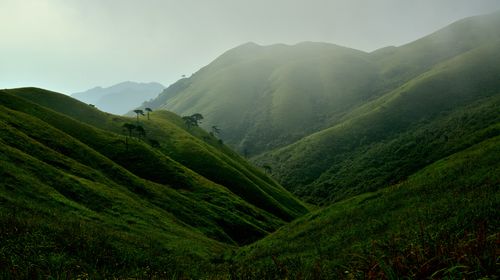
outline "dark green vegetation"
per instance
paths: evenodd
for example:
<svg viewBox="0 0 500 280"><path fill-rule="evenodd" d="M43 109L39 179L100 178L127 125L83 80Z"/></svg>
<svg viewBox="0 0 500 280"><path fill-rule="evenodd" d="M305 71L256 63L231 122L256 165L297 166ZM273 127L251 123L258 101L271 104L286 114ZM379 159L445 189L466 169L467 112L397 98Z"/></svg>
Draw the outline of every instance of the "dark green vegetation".
<svg viewBox="0 0 500 280"><path fill-rule="evenodd" d="M75 93L71 95L74 98L86 103L94 105L99 109L110 113L122 115L126 113L145 101L149 100L158 96L165 87L158 83L138 83L129 81L127 82L123 82L106 88L96 87L83 92Z"/></svg>
<svg viewBox="0 0 500 280"><path fill-rule="evenodd" d="M500 187L500 13L467 19L405 46L381 49L370 54L327 44L305 43L292 47L281 45L265 47L249 44L231 50L190 78L182 79L128 118L112 115L62 95L39 89L29 88L0 91L0 278L109 278L318 279L497 279L498 263ZM266 174L272 174L306 201L325 207L312 212ZM224 145L219 136L249 156L264 152L252 159L263 169L255 167ZM173 108L184 117L157 108ZM211 128L209 134L200 127Z"/></svg>
<svg viewBox="0 0 500 280"><path fill-rule="evenodd" d="M130 131L122 131L122 125L135 119L110 115L63 95L34 88L1 91L0 96L1 186L0 190L1 238L0 261L3 275L25 278L33 276L54 275L58 277L75 277L79 274L137 276L147 273L188 273L193 276L212 267L209 260L223 253L225 249L254 241L307 211L305 207L271 179L199 129L190 133L184 128L181 118L167 112L152 112L149 121L144 117L140 121L149 138L157 141L158 145L155 149L144 138L127 136ZM124 144L128 137L128 148Z"/></svg>
<svg viewBox="0 0 500 280"><path fill-rule="evenodd" d="M500 136L495 136L425 167L402 182L375 192L367 193L350 198L321 210L307 214L260 241L239 251L234 270L241 276L258 279L276 275L293 279L367 279L430 279L477 279L488 276L495 280L498 275L498 247L500 223L498 216L500 201ZM251 269L244 263L254 263Z"/></svg>
<svg viewBox="0 0 500 280"><path fill-rule="evenodd" d="M283 184L301 196L318 203L337 201L352 195L374 190L384 185L398 182L423 167L456 151L500 133L496 125L500 120L500 81L498 77L500 73L500 43L472 51L440 65L382 97L359 108L347 115L341 123L330 128L309 136L294 144L267 154L256 160L270 165Z"/></svg>

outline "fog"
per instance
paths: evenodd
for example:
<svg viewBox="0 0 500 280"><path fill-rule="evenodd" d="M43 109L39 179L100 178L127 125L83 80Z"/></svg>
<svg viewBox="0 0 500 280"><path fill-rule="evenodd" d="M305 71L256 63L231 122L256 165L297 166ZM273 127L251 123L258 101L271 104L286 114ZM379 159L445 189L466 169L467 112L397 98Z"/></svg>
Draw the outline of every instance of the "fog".
<svg viewBox="0 0 500 280"><path fill-rule="evenodd" d="M491 12L500 9L500 0L381 0L377 1L329 0L258 0L250 1L220 0L204 1L185 0L181 1L159 0L134 1L130 0L0 0L0 88L36 86L69 94L97 86L108 86L122 81L159 82L167 86L184 75L190 75L228 49L249 41L264 45L279 43L293 44L303 41L317 41L333 43L367 51L371 51L384 46L405 44L464 17Z"/></svg>

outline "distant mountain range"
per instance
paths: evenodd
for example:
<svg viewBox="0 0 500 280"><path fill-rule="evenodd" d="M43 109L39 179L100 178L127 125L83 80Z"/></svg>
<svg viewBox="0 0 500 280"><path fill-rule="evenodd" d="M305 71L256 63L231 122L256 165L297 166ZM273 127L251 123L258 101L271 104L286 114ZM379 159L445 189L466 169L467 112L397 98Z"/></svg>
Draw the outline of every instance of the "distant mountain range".
<svg viewBox="0 0 500 280"><path fill-rule="evenodd" d="M106 88L96 87L83 92L73 93L71 96L85 103L92 104L101 110L107 112L114 114L122 115L133 109L142 103L158 96L165 87L158 83L153 82L149 83L140 83L127 81Z"/></svg>

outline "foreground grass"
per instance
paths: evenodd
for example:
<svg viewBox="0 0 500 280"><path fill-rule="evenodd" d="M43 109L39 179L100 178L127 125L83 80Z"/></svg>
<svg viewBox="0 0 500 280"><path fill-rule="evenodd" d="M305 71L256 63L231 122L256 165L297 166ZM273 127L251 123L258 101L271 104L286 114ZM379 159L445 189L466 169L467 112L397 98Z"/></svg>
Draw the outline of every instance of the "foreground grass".
<svg viewBox="0 0 500 280"><path fill-rule="evenodd" d="M480 143L459 151L422 169L407 179L378 191L359 195L306 215L268 235L285 222L230 191L230 187L214 183L171 158L187 155L181 147L184 138L206 154L192 169L203 168L203 162L213 157L228 165L225 171L242 173L236 180L250 180L275 199L277 206L292 215L294 199L287 200L287 193L272 193L273 181L258 172L254 173L241 158L231 156L230 150L219 155L217 141L203 140L203 132L174 127L175 119L158 113L149 128L158 136L165 130L179 138L177 146L165 140L163 150L154 149L142 141L135 138L127 150L123 145L115 145L123 136L84 124L48 109L7 94L0 96L0 248L0 278L24 279L113 278L158 279L307 279L370 278L374 279L417 278L497 278L496 249L500 225L497 216L500 199L499 189L500 181L500 136L495 136L496 124L479 131ZM238 247L266 235L264 239L244 247ZM214 176L214 169L207 168L207 177ZM486 112L492 111L489 106L480 107Z"/></svg>
<svg viewBox="0 0 500 280"><path fill-rule="evenodd" d="M360 278L383 279L407 278L421 279L425 278L474 279L487 276L497 278L496 252L500 229L498 218L500 175L500 137L495 137L433 164L420 171L401 183L374 193L360 195L307 215L282 228L264 239L239 250L234 269L242 278L267 277L274 275L291 278L317 279L324 278ZM253 263L249 268L246 263Z"/></svg>

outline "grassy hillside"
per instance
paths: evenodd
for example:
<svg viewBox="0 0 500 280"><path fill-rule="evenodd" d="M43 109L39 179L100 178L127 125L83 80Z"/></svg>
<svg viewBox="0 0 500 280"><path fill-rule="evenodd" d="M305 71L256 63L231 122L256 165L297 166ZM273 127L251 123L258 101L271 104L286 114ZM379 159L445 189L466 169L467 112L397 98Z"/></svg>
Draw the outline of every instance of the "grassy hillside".
<svg viewBox="0 0 500 280"><path fill-rule="evenodd" d="M483 141L471 147L431 164L398 184L373 192L359 195L306 215L265 238L240 250L233 268L237 277L264 278L276 275L290 279L394 279L398 278L423 279L477 279L488 276L494 280L498 275L497 253L500 228L498 217L500 176L500 135ZM254 263L250 269L245 263Z"/></svg>
<svg viewBox="0 0 500 280"><path fill-rule="evenodd" d="M278 184L258 169L249 164L242 158L220 143L212 136L197 128L187 129L181 119L173 114L161 111L152 113L149 120L145 117L141 117L140 124L146 131L146 139L142 142L146 143L151 139L158 141L160 146L154 150L182 164L212 181L223 185L243 199L285 220L290 220L306 212L306 208ZM10 92L91 125L125 135L129 133L123 131L123 123L136 123L135 118L119 117L102 112L63 95L36 89L10 91ZM124 166L131 165L132 171L156 182L163 183L169 180L165 171L173 169L168 166L161 168L153 161L147 159L149 152L137 152L136 157L143 156L140 167L136 163L131 164L130 159L117 157L107 154L112 152L101 146L102 152L114 159ZM177 176L178 171L174 170L169 175L173 177ZM68 130L67 126L58 126L58 128Z"/></svg>
<svg viewBox="0 0 500 280"><path fill-rule="evenodd" d="M322 203L334 201L367 191L372 191L384 185L397 182L428 164L460 149L481 141L490 135L498 135L498 129L489 126L500 123L498 111L499 104L500 83L498 79L500 61L499 44L495 43L477 48L436 66L430 70L389 93L352 111L343 117L342 121L336 126L311 135L287 147L266 154L256 159L259 164L268 164L272 166L274 175L287 187L313 202Z"/></svg>
<svg viewBox="0 0 500 280"><path fill-rule="evenodd" d="M243 154L254 155L267 150L285 145L325 126L345 111L369 97L372 92L371 88L377 78L375 68L369 61L366 53L330 44L318 43L303 43L292 46L281 45L263 46L249 43L226 52L213 62L189 78L181 80L167 89L155 100L143 105L155 108L165 108L181 115L200 113L206 116L203 125L209 127L216 125L221 128L223 140Z"/></svg>
<svg viewBox="0 0 500 280"><path fill-rule="evenodd" d="M437 64L448 60L458 55L460 55L484 44L488 44L500 39L500 12L490 14L472 17L460 20L446 27L420 39L403 46L397 48L391 47L378 50L370 54L373 61L380 65L380 74L384 81L382 84L382 90L389 90L429 70Z"/></svg>
<svg viewBox="0 0 500 280"><path fill-rule="evenodd" d="M191 77L178 81L156 99L142 105L155 110L146 116L115 116L59 93L33 88L0 90L0 279L98 279L123 278L146 279L461 279L498 278L499 207L500 196L500 13L463 20L410 44L366 53L330 44L302 43L293 46L277 45L264 47L249 43L230 50ZM156 108L166 108L183 115L201 113L206 117L201 124L207 128L216 125L222 129L221 139L197 126L188 126L178 114ZM254 160L262 169L253 165L223 143L231 145ZM287 190L316 205L313 213Z"/></svg>
<svg viewBox="0 0 500 280"><path fill-rule="evenodd" d="M306 42L291 46L283 45L259 46L251 42L228 51L189 78L182 79L165 90L154 100L142 106L156 108L165 108L181 115L200 113L206 117L204 125L208 128L215 124L222 129L222 137L224 141L245 156L253 156L285 146L313 133L340 123L348 113L418 77L434 68L438 65L481 46L494 43L500 39L500 12L489 15L467 18L404 46L384 48L371 53L367 53L330 44Z"/></svg>
<svg viewBox="0 0 500 280"><path fill-rule="evenodd" d="M113 117L56 93L27 88L0 92L0 131L1 182L0 186L2 242L0 251L1 275L22 278L60 273L60 277L75 277L80 274L103 275L127 275L187 273L192 277L214 267L209 260L219 255L228 247L248 243L262 237L282 225L285 220L307 211L300 203L259 170L244 167L250 165L234 155L230 157L217 149L212 150L221 160L210 165L239 163L243 174L232 181L227 177L227 183L239 186L241 180L246 180L256 200L261 196L262 206L247 202L250 198L236 195L230 188L207 179L169 157L160 149L151 147L145 140L133 138L125 145L125 136L91 126L28 100L48 102L82 115L86 120L117 122ZM172 134L166 137L173 142L199 142L200 146L211 147L178 127L179 134ZM221 166L221 173L234 171L228 167ZM176 126L165 118L165 126ZM162 129L161 123L156 123L158 131Z"/></svg>

